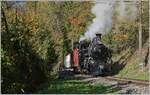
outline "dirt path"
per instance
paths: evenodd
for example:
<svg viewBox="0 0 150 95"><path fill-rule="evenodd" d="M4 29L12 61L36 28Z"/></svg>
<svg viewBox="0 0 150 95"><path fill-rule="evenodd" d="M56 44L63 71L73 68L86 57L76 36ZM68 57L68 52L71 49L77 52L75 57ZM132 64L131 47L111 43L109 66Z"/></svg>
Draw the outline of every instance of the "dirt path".
<svg viewBox="0 0 150 95"><path fill-rule="evenodd" d="M61 79L72 80L78 80L85 81L92 85L96 85L101 84L105 86L110 86L110 89L115 89L113 88L119 89L119 91L115 93L124 94L148 94L149 92L149 87L147 86L143 86L130 83L131 84L123 83L119 83L119 82L106 79L103 77L94 77L89 75L79 74L74 74L72 70L70 69L66 70L68 69L65 70L60 72L60 77Z"/></svg>

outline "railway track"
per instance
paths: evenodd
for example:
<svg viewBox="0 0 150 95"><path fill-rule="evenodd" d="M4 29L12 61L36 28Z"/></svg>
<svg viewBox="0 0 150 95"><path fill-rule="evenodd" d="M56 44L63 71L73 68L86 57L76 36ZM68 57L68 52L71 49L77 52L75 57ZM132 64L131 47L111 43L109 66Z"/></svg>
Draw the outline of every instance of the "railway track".
<svg viewBox="0 0 150 95"><path fill-rule="evenodd" d="M108 76L110 77L104 77L105 79L113 81L116 81L121 84L121 83L132 84L141 85L145 86L149 86L149 81L147 80L140 80L134 79L124 78L116 77L112 77Z"/></svg>
<svg viewBox="0 0 150 95"><path fill-rule="evenodd" d="M147 80L142 80L132 79L120 77L108 76L104 77L98 76L99 77L94 77L90 75L80 74L78 74L74 76L71 76L74 74L70 72L74 72L73 71L69 69L70 70L65 71L65 73L60 75L64 75L62 76L65 77L67 80L67 78L70 79L70 78L73 79L77 79L78 81L78 79L93 80L99 80L103 79L111 81L115 81L119 83L117 84L134 84L144 86L149 86L149 81Z"/></svg>
<svg viewBox="0 0 150 95"><path fill-rule="evenodd" d="M148 91L149 85L149 81L147 80L142 80L132 79L120 77L108 76L103 77L101 76L94 77L94 76L86 74L74 74L72 70L70 69L68 69L63 71L59 74L61 75L60 78L61 79L74 80L78 80L90 83L92 85L103 84L101 85L109 86L111 90L112 88L115 89L113 88L118 89L120 90L116 93L132 94L139 94L143 93L141 94L149 93L149 89Z"/></svg>
<svg viewBox="0 0 150 95"><path fill-rule="evenodd" d="M91 80L99 80L103 79L111 81L115 81L119 83L117 84L133 84L143 86L149 86L149 81L148 80L144 80L132 79L127 78L115 77L110 76L104 77L93 77L89 75L80 75L80 79L81 77L85 77L85 79L90 81Z"/></svg>

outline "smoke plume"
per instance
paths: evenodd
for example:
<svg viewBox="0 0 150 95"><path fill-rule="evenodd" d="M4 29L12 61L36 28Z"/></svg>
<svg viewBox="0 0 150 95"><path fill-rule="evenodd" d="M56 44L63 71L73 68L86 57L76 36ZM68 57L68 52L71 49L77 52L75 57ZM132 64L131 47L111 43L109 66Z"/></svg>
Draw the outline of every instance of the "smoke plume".
<svg viewBox="0 0 150 95"><path fill-rule="evenodd" d="M80 41L85 39L89 39L92 40L95 36L96 33L106 34L109 30L110 31L112 23L112 18L114 6L114 2L115 4L114 0L104 0L101 2L96 2L94 6L93 6L91 11L96 17L95 19L94 17L92 24L88 27L86 32L85 33L85 34L80 37Z"/></svg>
<svg viewBox="0 0 150 95"><path fill-rule="evenodd" d="M120 0L120 5L118 9L119 9L119 14L121 17L125 17L126 15L126 6L124 2L124 0Z"/></svg>
<svg viewBox="0 0 150 95"><path fill-rule="evenodd" d="M91 12L96 16L93 20L92 24L88 27L86 32L85 32L83 36L82 34L79 41L86 40L84 39L92 40L95 36L96 33L101 33L103 35L107 33L111 30L112 22L112 17L115 10L115 5L117 0L100 0L94 3L96 4L92 7L92 8ZM135 20L135 19L137 15L137 11L136 0L131 1L130 4L131 2L130 6L126 6L125 2L123 1L125 0L118 0L119 4L118 10L117 10L119 14L120 17L127 18L130 20ZM125 9L129 8L128 11Z"/></svg>

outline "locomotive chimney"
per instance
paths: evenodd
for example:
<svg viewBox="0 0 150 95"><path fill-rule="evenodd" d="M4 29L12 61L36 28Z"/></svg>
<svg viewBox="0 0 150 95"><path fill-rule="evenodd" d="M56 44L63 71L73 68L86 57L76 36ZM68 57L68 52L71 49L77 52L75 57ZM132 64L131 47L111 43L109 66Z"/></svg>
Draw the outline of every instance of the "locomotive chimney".
<svg viewBox="0 0 150 95"><path fill-rule="evenodd" d="M96 37L98 37L101 42L101 38L102 34L100 33L96 33Z"/></svg>

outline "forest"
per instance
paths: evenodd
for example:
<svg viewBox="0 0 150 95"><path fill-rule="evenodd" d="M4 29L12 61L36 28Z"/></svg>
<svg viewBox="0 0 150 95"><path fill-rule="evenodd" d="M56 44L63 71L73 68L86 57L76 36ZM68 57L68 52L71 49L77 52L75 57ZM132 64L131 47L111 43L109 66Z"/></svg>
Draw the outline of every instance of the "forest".
<svg viewBox="0 0 150 95"><path fill-rule="evenodd" d="M67 51L72 51L72 43L78 41L82 34L83 36L87 29L92 22L95 17L95 15L91 13L91 9L94 5L94 3L90 1L82 1L84 2L76 1L60 1L62 2L53 1L1 1L1 91L6 94L11 93L37 93L39 88L40 88L41 84L48 82L52 83L58 79L60 67L62 67L65 55ZM134 62L138 64L138 60L133 62L134 58L128 62L125 58L129 58L137 52L139 48L139 23L141 23L142 35L142 61L147 60L148 49L149 29L148 25L149 21L148 9L149 7L147 2L143 2L136 6L138 8L142 5L141 12L138 9L135 18L131 18L126 16L120 16L117 10L118 8L116 4L115 11L112 17L112 28L107 34L102 37L102 41L105 45L113 50L113 61L120 62L119 58L123 58L121 62L125 61L126 63L130 63ZM119 70L119 68L114 68L114 74L118 74L120 76L126 75L123 71L120 73L115 70ZM129 15L131 7L129 3L127 10ZM148 68L140 75L148 74ZM123 67L127 70L128 70L128 67ZM146 62L145 65L146 67L148 62Z"/></svg>

